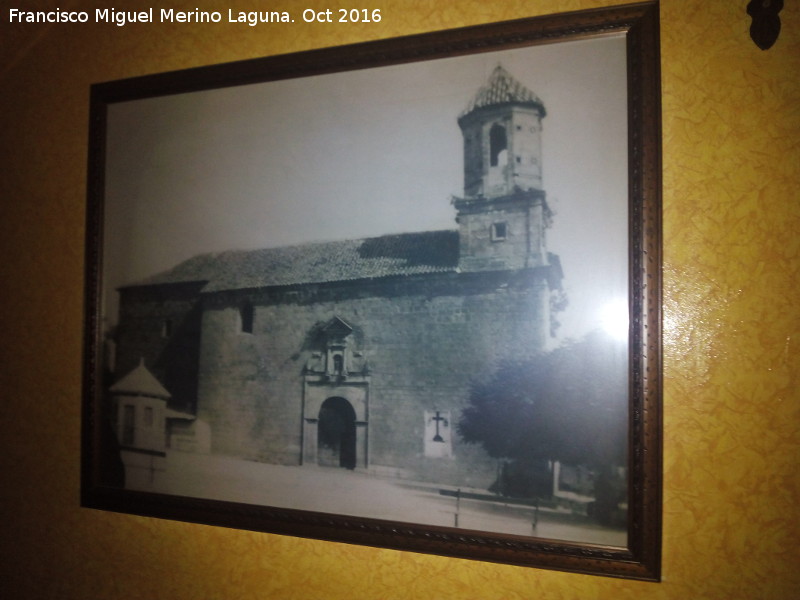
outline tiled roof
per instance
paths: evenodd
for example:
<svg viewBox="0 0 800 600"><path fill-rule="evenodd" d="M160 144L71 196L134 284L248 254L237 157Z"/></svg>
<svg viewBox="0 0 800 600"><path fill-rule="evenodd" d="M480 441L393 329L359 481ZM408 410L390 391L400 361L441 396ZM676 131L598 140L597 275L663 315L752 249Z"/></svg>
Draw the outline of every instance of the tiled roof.
<svg viewBox="0 0 800 600"><path fill-rule="evenodd" d="M135 285L153 285L171 283L207 281L204 292L300 284L319 283L394 276L454 271L458 263L458 231L445 230L419 233L388 235L374 238L309 244L277 248L204 254L192 258L167 271L140 282Z"/></svg>
<svg viewBox="0 0 800 600"><path fill-rule="evenodd" d="M110 391L115 394L123 394L152 397L164 399L168 399L171 395L156 378L146 367L143 358L137 367L124 376L110 387Z"/></svg>
<svg viewBox="0 0 800 600"><path fill-rule="evenodd" d="M546 115L543 103L539 97L511 76L502 66L498 65L492 73L487 83L479 89L466 110L461 114L462 118L473 111L484 107L511 103L518 104L526 104L536 106L541 112L542 117Z"/></svg>

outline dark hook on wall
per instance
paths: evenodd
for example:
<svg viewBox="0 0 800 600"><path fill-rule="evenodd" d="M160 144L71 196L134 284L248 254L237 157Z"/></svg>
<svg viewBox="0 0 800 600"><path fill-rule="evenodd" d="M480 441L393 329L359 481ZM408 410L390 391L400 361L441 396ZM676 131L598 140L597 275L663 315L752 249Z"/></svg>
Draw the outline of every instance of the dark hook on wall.
<svg viewBox="0 0 800 600"><path fill-rule="evenodd" d="M778 14L783 7L783 0L751 0L747 6L747 13L751 16L752 20L750 28L750 36L757 46L762 50L767 50L774 44L778 37L781 29L781 23Z"/></svg>

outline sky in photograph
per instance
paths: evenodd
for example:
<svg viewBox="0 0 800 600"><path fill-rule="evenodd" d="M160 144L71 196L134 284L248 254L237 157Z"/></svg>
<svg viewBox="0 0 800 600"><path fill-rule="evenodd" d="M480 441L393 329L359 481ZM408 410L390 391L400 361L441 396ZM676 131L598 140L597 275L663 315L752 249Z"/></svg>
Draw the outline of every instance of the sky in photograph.
<svg viewBox="0 0 800 600"><path fill-rule="evenodd" d="M200 253L371 237L384 234L456 228L451 197L463 195L463 139L456 119L498 64L542 99L548 113L543 122L543 185L556 218L548 234L548 249L561 257L570 305L561 316L561 337L577 337L600 325L610 304L627 301L627 117L624 37L618 36L542 46L120 103L109 106L104 241L105 314L108 325L116 322L116 287L136 282Z"/></svg>

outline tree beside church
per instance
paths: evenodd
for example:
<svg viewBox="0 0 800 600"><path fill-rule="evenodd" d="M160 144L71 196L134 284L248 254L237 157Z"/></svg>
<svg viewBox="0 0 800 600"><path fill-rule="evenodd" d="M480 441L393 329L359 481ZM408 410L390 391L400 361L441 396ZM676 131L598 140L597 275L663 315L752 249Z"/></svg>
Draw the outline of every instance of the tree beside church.
<svg viewBox="0 0 800 600"><path fill-rule="evenodd" d="M617 367L625 361L628 345L599 329L578 340L570 341L553 350L523 361L503 363L488 380L473 383L468 406L462 412L456 429L465 441L480 445L491 456L503 462L503 469L493 489L506 496L548 499L565 489L591 501L592 511L601 522L610 523L619 504L626 502L624 474L627 461L627 445L628 381L626 372Z"/></svg>

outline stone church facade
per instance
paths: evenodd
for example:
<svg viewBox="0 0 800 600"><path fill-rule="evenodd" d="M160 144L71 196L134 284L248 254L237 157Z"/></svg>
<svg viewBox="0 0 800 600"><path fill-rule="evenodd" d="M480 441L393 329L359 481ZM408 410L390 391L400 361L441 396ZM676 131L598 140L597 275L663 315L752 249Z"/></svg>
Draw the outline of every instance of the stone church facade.
<svg viewBox="0 0 800 600"><path fill-rule="evenodd" d="M140 283L121 288L115 375L117 381L143 363L169 393L168 406L175 414L190 415L210 430L210 452L283 465L319 465L364 470L390 476L485 487L492 483L496 467L480 447L461 442L455 429L473 382L489 375L501 361L521 359L544 350L552 327L551 303L560 292L561 270L558 258L547 251L545 233L552 219L541 180L541 125L546 111L540 99L499 66L458 119L464 142L464 196L453 200L457 228L291 247L201 255Z"/></svg>

